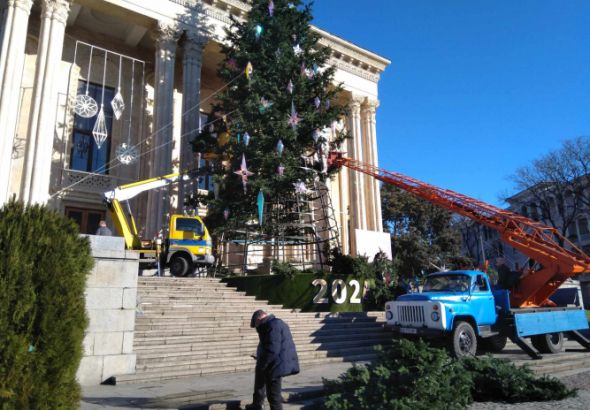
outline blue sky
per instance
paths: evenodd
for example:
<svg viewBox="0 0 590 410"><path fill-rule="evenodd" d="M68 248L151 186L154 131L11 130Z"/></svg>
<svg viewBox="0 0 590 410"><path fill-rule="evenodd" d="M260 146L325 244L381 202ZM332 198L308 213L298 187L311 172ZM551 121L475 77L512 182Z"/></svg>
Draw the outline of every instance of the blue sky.
<svg viewBox="0 0 590 410"><path fill-rule="evenodd" d="M590 1L582 0L375 0L368 2L356 0L317 0L314 7L315 25L390 59L392 63L381 76L379 87L381 105L377 112L379 157L380 166L503 207L497 194L512 187L506 177L519 167L559 146L562 140L590 134Z"/></svg>

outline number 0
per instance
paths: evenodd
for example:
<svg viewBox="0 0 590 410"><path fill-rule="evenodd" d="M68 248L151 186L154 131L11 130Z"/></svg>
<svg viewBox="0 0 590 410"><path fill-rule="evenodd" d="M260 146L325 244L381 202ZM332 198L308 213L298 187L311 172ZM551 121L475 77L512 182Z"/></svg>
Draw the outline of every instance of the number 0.
<svg viewBox="0 0 590 410"><path fill-rule="evenodd" d="M321 279L316 279L311 283L315 286L320 286L319 292L316 295L313 300L314 304L325 304L329 303L328 299L323 297L326 293L327 289L327 283L325 280Z"/></svg>
<svg viewBox="0 0 590 410"><path fill-rule="evenodd" d="M337 279L332 282L332 297L335 303L338 304L344 304L347 298L347 288L343 280ZM339 292L341 297L338 297Z"/></svg>

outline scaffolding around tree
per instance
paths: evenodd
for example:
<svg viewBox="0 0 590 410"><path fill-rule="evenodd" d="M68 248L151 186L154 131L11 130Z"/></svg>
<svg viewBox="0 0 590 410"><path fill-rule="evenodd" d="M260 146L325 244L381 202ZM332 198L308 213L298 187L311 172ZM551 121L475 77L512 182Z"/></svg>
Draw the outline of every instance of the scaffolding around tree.
<svg viewBox="0 0 590 410"><path fill-rule="evenodd" d="M223 267L243 275L254 272L263 274L270 273L273 260L289 264L300 270L312 268L322 270L327 268L325 252L335 248L340 249L339 231L328 185L316 176L313 189L305 189L300 193L295 193L289 198L283 197L272 203L265 201L262 214L262 223L252 223L229 228L221 235L215 274Z"/></svg>

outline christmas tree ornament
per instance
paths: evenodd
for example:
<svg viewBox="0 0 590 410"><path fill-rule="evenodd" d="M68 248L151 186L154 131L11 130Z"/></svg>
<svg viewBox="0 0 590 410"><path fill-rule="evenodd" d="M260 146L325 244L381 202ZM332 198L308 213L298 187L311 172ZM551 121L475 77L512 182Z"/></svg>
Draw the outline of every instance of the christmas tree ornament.
<svg viewBox="0 0 590 410"><path fill-rule="evenodd" d="M119 67L117 93L111 102L111 105L116 119L119 120L125 108L124 100L121 94L121 82L122 60L122 56L120 56Z"/></svg>
<svg viewBox="0 0 590 410"><path fill-rule="evenodd" d="M314 100L314 105L315 103L316 108L320 108L319 107L321 103L321 99L320 101L319 97L316 96Z"/></svg>
<svg viewBox="0 0 590 410"><path fill-rule="evenodd" d="M290 79L288 86L288 90L290 93L291 94L293 93L294 87L292 82Z"/></svg>
<svg viewBox="0 0 590 410"><path fill-rule="evenodd" d="M76 146L78 153L80 159L84 159L86 156L88 152L90 147L89 142L86 135L82 135L82 136L79 140Z"/></svg>
<svg viewBox="0 0 590 410"><path fill-rule="evenodd" d="M122 164L128 165L137 162L140 156L139 150L131 144L131 128L133 109L134 80L134 66L135 60L132 63L131 88L131 95L128 126L128 135L127 142L119 145L116 150L116 156Z"/></svg>
<svg viewBox="0 0 590 410"><path fill-rule="evenodd" d="M237 141L239 144L241 137L241 135L239 134L237 134Z"/></svg>
<svg viewBox="0 0 590 410"><path fill-rule="evenodd" d="M244 141L246 146L248 146L250 139L250 137L247 131L244 135Z"/></svg>
<svg viewBox="0 0 590 410"><path fill-rule="evenodd" d="M227 123L227 115L223 115L222 118L224 123Z"/></svg>
<svg viewBox="0 0 590 410"><path fill-rule="evenodd" d="M305 185L305 183L300 181L300 182L295 183L293 184L295 187L296 193L303 195L307 193L308 191Z"/></svg>
<svg viewBox="0 0 590 410"><path fill-rule="evenodd" d="M313 134L313 138L316 143L317 143L317 142L320 137L320 135L321 135L319 130L315 130Z"/></svg>
<svg viewBox="0 0 590 410"><path fill-rule="evenodd" d="M263 218L264 202L264 196L262 192L262 190L260 190L257 199L259 215L259 221L261 227L262 225Z"/></svg>
<svg viewBox="0 0 590 410"><path fill-rule="evenodd" d="M268 108L269 108L274 104L266 100L265 99L263 96L260 101L261 105L260 111L263 112Z"/></svg>
<svg viewBox="0 0 590 410"><path fill-rule="evenodd" d="M297 39L297 35L293 34L292 37L295 42Z"/></svg>
<svg viewBox="0 0 590 410"><path fill-rule="evenodd" d="M295 111L294 105L292 101L292 107L290 116L288 113L288 117L287 123L292 126L293 131L297 129L298 123L302 121L303 120L298 117L298 115Z"/></svg>
<svg viewBox="0 0 590 410"><path fill-rule="evenodd" d="M229 208L226 208L223 213L225 220L227 221L229 217L230 213L230 212Z"/></svg>
<svg viewBox="0 0 590 410"><path fill-rule="evenodd" d="M263 29L261 25L256 25L255 30L255 36L257 42L259 38L263 31Z"/></svg>
<svg viewBox="0 0 590 410"><path fill-rule="evenodd" d="M303 50L298 43L297 45L293 47L295 55L297 56L301 56L303 52Z"/></svg>
<svg viewBox="0 0 590 410"><path fill-rule="evenodd" d="M252 79L253 73L253 67L250 61L249 61L246 68L246 76L249 81L253 80Z"/></svg>
<svg viewBox="0 0 590 410"><path fill-rule="evenodd" d="M313 79L315 74L314 74L313 70L309 69L307 70L306 71L306 75L309 80Z"/></svg>
<svg viewBox="0 0 590 410"><path fill-rule="evenodd" d="M220 183L215 182L213 183L214 189L214 194L215 200L217 200L219 199L220 187Z"/></svg>
<svg viewBox="0 0 590 410"><path fill-rule="evenodd" d="M325 107L325 108L327 111L330 107L330 100L326 100Z"/></svg>
<svg viewBox="0 0 590 410"><path fill-rule="evenodd" d="M280 177L282 177L284 172L285 167L281 164L278 167L278 173Z"/></svg>
<svg viewBox="0 0 590 410"><path fill-rule="evenodd" d="M331 130L333 139L334 138L336 138L336 133L337 121L333 121L331 124Z"/></svg>
<svg viewBox="0 0 590 410"><path fill-rule="evenodd" d="M301 75L304 76L306 75L306 70L305 61L302 62Z"/></svg>
<svg viewBox="0 0 590 410"><path fill-rule="evenodd" d="M281 156L284 150L284 145L280 139L277 145L277 150L279 155Z"/></svg>
<svg viewBox="0 0 590 410"><path fill-rule="evenodd" d="M233 70L237 70L239 67L235 59L232 57L227 63L227 67Z"/></svg>
<svg viewBox="0 0 590 410"><path fill-rule="evenodd" d="M84 118L90 118L95 116L98 111L98 107L97 103L93 98L88 95L89 88L89 84L91 72L91 66L93 50L94 47L91 47L88 69L87 74L87 79L86 90L85 94L76 96L75 100L74 109L75 113L80 116Z"/></svg>
<svg viewBox="0 0 590 410"><path fill-rule="evenodd" d="M104 65L103 74L103 85L102 92L101 107L94 127L92 132L97 146L99 150L108 137L108 133L106 125L106 120L104 112L104 95L106 84L106 72L107 52L105 51Z"/></svg>
<svg viewBox="0 0 590 410"><path fill-rule="evenodd" d="M274 4L272 0L271 0L268 7L269 13L269 14L272 18L274 15Z"/></svg>
<svg viewBox="0 0 590 410"><path fill-rule="evenodd" d="M243 155L240 169L239 171L235 171L234 173L241 176L244 189L244 193L246 193L247 182L247 178L255 173L248 171L246 163L245 156Z"/></svg>
<svg viewBox="0 0 590 410"><path fill-rule="evenodd" d="M318 65L315 63L314 62L313 69L314 73L317 74L318 72Z"/></svg>
<svg viewBox="0 0 590 410"><path fill-rule="evenodd" d="M278 49L277 50L277 60L280 60L281 56L281 52L280 48Z"/></svg>

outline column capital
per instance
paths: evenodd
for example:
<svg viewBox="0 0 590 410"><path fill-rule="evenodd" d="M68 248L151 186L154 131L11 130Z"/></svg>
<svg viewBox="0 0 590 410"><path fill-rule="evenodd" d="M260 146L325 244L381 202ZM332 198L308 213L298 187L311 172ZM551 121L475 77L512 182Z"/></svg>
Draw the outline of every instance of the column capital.
<svg viewBox="0 0 590 410"><path fill-rule="evenodd" d="M67 20L73 0L42 0L42 13L45 17L59 22L65 25L67 22ZM16 0L23 2L30 0Z"/></svg>
<svg viewBox="0 0 590 410"><path fill-rule="evenodd" d="M380 100L372 100L367 98L362 105L362 107L363 111L367 111L371 113L375 113L376 109L378 108L380 104Z"/></svg>
<svg viewBox="0 0 590 410"><path fill-rule="evenodd" d="M152 39L156 42L157 46L173 54L175 54L177 43L179 36L179 32L170 24L162 21L158 21L152 29L151 34Z"/></svg>
<svg viewBox="0 0 590 410"><path fill-rule="evenodd" d="M204 33L200 31L191 30L187 30L183 39L182 44L184 54L184 58L195 58L202 59L202 53L209 41L209 37Z"/></svg>
<svg viewBox="0 0 590 410"><path fill-rule="evenodd" d="M5 8L12 7L21 9L29 15L34 1L32 0L9 0L6 2L2 2L4 3L0 9L0 10L4 10Z"/></svg>

